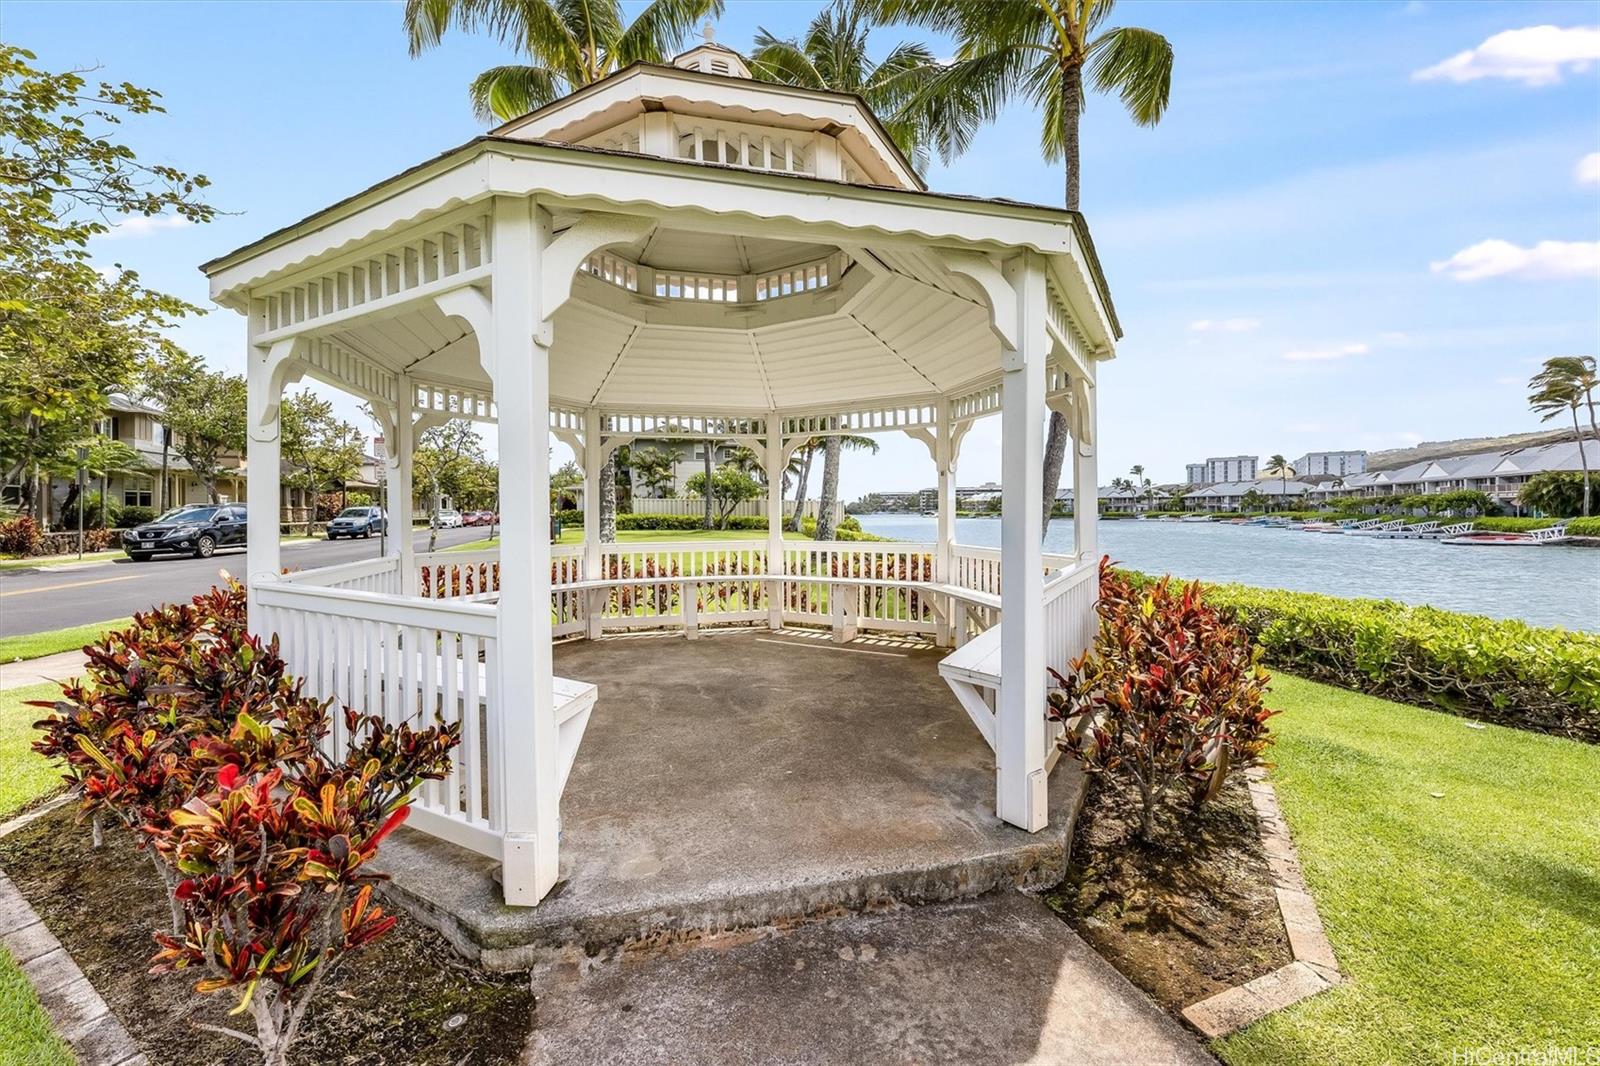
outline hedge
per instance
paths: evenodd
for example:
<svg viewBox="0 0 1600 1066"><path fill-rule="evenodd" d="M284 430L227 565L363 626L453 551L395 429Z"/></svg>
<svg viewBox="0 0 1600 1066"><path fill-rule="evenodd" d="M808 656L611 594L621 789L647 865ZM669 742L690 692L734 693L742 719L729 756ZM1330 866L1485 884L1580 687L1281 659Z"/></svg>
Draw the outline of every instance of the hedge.
<svg viewBox="0 0 1600 1066"><path fill-rule="evenodd" d="M1566 530L1568 535L1577 536L1600 537L1600 517L1570 519L1566 522Z"/></svg>
<svg viewBox="0 0 1600 1066"><path fill-rule="evenodd" d="M617 530L668 531L692 531L703 529L703 516L697 515L619 513L616 517ZM862 532L859 521L852 516L846 515L836 530L836 539L842 541L870 541L887 539ZM726 530L767 530L768 525L766 517L744 515L727 518ZM582 510L569 509L554 512L554 517L563 527L582 528L584 516ZM803 532L810 535L815 531L815 518L804 518L802 524Z"/></svg>
<svg viewBox="0 0 1600 1066"><path fill-rule="evenodd" d="M1472 520L1474 530L1493 532L1524 532L1548 527L1558 524L1560 520L1549 518L1507 517L1484 517Z"/></svg>
<svg viewBox="0 0 1600 1066"><path fill-rule="evenodd" d="M1268 664L1336 685L1512 727L1600 744L1600 635L1407 605L1389 600L1346 599L1323 595L1224 584L1206 586L1206 600L1229 611L1264 649Z"/></svg>

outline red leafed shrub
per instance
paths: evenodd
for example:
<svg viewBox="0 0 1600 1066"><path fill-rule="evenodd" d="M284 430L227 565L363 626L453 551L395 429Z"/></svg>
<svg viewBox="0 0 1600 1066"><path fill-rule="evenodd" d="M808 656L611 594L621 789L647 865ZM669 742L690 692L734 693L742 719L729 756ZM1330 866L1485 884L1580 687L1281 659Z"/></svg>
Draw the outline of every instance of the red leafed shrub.
<svg viewBox="0 0 1600 1066"><path fill-rule="evenodd" d="M42 550L43 540L37 524L31 516L22 515L0 523L0 552L25 556L37 554Z"/></svg>
<svg viewBox="0 0 1600 1066"><path fill-rule="evenodd" d="M195 797L171 814L166 829L148 828L157 848L184 875L174 894L185 916L181 935L159 935L151 972L197 971L196 991L205 994L227 990L238 996L237 1013L250 1013L256 1034L222 1030L259 1048L266 1066L283 1065L319 984L354 950L387 932L396 921L371 902L373 883L383 878L369 866L382 840L406 819L410 795L423 780L444 778L458 737L455 727L415 730L346 711L346 726L354 740L343 763L328 764L315 754L287 766L243 775L231 764L215 775L215 790Z"/></svg>
<svg viewBox="0 0 1600 1066"><path fill-rule="evenodd" d="M1217 794L1229 770L1254 763L1272 739L1266 723L1273 713L1262 704L1271 677L1260 665L1261 652L1242 627L1232 623L1204 602L1198 582L1177 586L1168 577L1139 589L1102 560L1100 570L1099 632L1094 646L1073 662L1068 676L1051 671L1060 688L1049 693L1051 717L1067 724L1061 746L1089 772L1122 775L1133 781L1141 797L1140 836L1149 839L1157 806L1175 787L1186 787L1196 807Z"/></svg>

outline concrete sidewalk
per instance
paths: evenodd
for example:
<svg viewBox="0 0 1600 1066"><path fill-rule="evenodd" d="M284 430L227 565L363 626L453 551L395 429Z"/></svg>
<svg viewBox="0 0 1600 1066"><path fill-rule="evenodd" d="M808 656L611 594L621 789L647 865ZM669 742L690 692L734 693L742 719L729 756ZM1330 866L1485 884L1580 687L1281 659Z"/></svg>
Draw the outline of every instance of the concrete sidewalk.
<svg viewBox="0 0 1600 1066"><path fill-rule="evenodd" d="M64 680L81 674L85 664L85 656L79 649L38 658L13 662L0 663L0 691Z"/></svg>
<svg viewBox="0 0 1600 1066"><path fill-rule="evenodd" d="M1074 1064L1199 1066L1216 1062L1198 1040L1086 945L1064 922L1036 900L1009 889L982 898L714 938L693 950L625 952L620 959L564 963L533 975L538 1008L525 1062L585 1066L622 1062L674 1066L917 1064Z"/></svg>

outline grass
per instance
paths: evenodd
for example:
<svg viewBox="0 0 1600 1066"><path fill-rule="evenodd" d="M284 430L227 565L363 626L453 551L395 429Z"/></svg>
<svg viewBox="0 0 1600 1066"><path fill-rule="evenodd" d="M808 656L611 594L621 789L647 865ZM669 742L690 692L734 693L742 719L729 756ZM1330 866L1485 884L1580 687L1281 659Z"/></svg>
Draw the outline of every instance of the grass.
<svg viewBox="0 0 1600 1066"><path fill-rule="evenodd" d="M617 543L676 541L766 541L768 533L764 530L622 530L617 532ZM442 551L480 551L499 547L499 537L467 542L442 549ZM555 543L563 545L583 544L583 531L581 527L564 527L561 536ZM791 541L805 541L810 539L803 534L785 530L783 539Z"/></svg>
<svg viewBox="0 0 1600 1066"><path fill-rule="evenodd" d="M49 698L58 690L55 685L47 684L0 692L0 821L5 819L56 788L61 781L57 770L29 749L33 738L32 724L41 715L40 709L24 706L24 700ZM75 1061L55 1033L30 984L9 954L0 948L0 1066L67 1066Z"/></svg>
<svg viewBox="0 0 1600 1066"><path fill-rule="evenodd" d="M1279 736L1272 776L1313 892L1348 983L1280 1013L1217 1045L1230 1064L1450 1062L1453 1050L1600 1047L1600 826L1594 799L1600 772L1600 747L1465 720L1279 675L1270 704L1286 712L1274 720Z"/></svg>
<svg viewBox="0 0 1600 1066"><path fill-rule="evenodd" d="M125 627L131 623L131 618L121 618L50 631L4 637L0 637L0 662L14 662L78 649L97 638L108 630Z"/></svg>

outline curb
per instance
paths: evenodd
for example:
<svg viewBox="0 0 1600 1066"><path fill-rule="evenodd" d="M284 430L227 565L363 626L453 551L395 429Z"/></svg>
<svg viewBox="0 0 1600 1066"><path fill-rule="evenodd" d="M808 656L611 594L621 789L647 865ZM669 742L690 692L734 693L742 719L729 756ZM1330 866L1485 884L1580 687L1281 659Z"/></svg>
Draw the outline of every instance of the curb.
<svg viewBox="0 0 1600 1066"><path fill-rule="evenodd" d="M0 871L0 941L31 984L59 1036L69 1045L79 1062L96 1066L148 1066L148 1060L58 940L52 935L8 877Z"/></svg>
<svg viewBox="0 0 1600 1066"><path fill-rule="evenodd" d="M1219 1039L1238 1031L1269 1015L1344 981L1314 902L1307 890L1298 857L1272 787L1262 767L1251 767L1245 771L1252 804L1257 814L1261 838L1294 961L1242 985L1236 986L1183 1008L1182 1017L1208 1039Z"/></svg>

